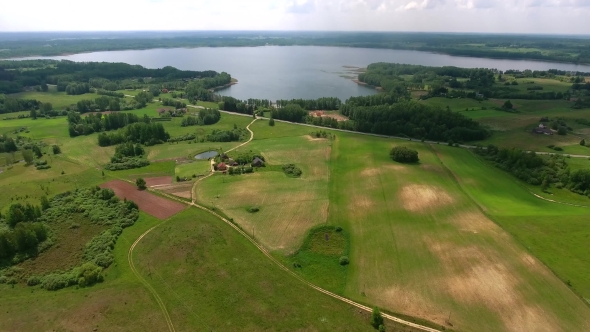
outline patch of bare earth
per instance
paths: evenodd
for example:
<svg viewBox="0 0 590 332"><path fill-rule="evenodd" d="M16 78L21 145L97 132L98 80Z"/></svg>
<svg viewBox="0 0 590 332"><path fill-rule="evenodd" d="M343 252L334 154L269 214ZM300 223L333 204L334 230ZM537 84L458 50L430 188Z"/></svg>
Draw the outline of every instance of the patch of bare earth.
<svg viewBox="0 0 590 332"><path fill-rule="evenodd" d="M155 177L145 178L146 184L149 187L163 185L171 184L173 180L173 176L164 176L162 177Z"/></svg>
<svg viewBox="0 0 590 332"><path fill-rule="evenodd" d="M169 200L155 195L147 191L141 191L137 189L137 187L129 183L119 180L115 180L105 183L100 186L102 188L111 188L120 199L126 199L134 201L139 206L140 210L160 219L167 219L185 208L184 204Z"/></svg>
<svg viewBox="0 0 590 332"><path fill-rule="evenodd" d="M559 323L554 315L532 301L528 300L523 291L528 285L521 275L517 271L519 266L514 266L497 250L486 250L477 245L466 245L462 246L442 240L425 237L424 241L432 254L440 259L443 269L434 279L451 297L468 308L470 306L484 306L496 314L503 323L505 331L557 331L561 330ZM509 242L507 246L512 247Z"/></svg>
<svg viewBox="0 0 590 332"><path fill-rule="evenodd" d="M403 187L399 193L399 197L405 209L412 212L422 212L451 204L455 201L447 192L439 188L433 186L412 184Z"/></svg>
<svg viewBox="0 0 590 332"><path fill-rule="evenodd" d="M191 193L193 182L181 182L181 183L162 185L155 186L153 189L169 194L184 198L191 199L192 197Z"/></svg>

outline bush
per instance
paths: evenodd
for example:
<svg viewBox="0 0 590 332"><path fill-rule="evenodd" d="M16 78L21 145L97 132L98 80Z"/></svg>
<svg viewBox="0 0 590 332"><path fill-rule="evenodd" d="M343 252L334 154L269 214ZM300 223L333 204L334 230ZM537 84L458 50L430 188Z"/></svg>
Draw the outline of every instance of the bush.
<svg viewBox="0 0 590 332"><path fill-rule="evenodd" d="M390 151L390 155L393 160L402 163L415 163L419 161L418 154L417 150L410 149L406 147L400 146L396 146Z"/></svg>
<svg viewBox="0 0 590 332"><path fill-rule="evenodd" d="M292 177L300 177L302 174L302 170L293 164L286 164L281 167L286 175Z"/></svg>
<svg viewBox="0 0 590 332"><path fill-rule="evenodd" d="M139 190L145 190L147 188L146 185L146 181L142 178L137 178L136 181L136 185Z"/></svg>
<svg viewBox="0 0 590 332"><path fill-rule="evenodd" d="M35 286L41 284L41 280L40 277L36 276L32 276L28 278L27 283L28 286Z"/></svg>
<svg viewBox="0 0 590 332"><path fill-rule="evenodd" d="M254 206L249 208L246 210L250 213L255 213L259 211L261 209L257 206Z"/></svg>
<svg viewBox="0 0 590 332"><path fill-rule="evenodd" d="M340 265L345 266L349 264L349 258L346 256L342 256L341 258L340 256L339 263Z"/></svg>
<svg viewBox="0 0 590 332"><path fill-rule="evenodd" d="M567 128L562 126L561 125L558 129L557 134L560 135L567 135Z"/></svg>
<svg viewBox="0 0 590 332"><path fill-rule="evenodd" d="M55 155L59 154L61 153L61 149L58 145L54 145L52 146L52 150L54 154Z"/></svg>
<svg viewBox="0 0 590 332"><path fill-rule="evenodd" d="M120 157L116 156L111 159L111 163L104 166L105 170L114 171L132 169L144 167L150 165L150 163L148 160L137 157Z"/></svg>
<svg viewBox="0 0 590 332"><path fill-rule="evenodd" d="M338 232L342 232L343 230L343 228L339 226L337 227L336 227L335 231Z"/></svg>
<svg viewBox="0 0 590 332"><path fill-rule="evenodd" d="M272 118L270 118L269 123L268 121L269 126L275 126L275 120Z"/></svg>
<svg viewBox="0 0 590 332"><path fill-rule="evenodd" d="M383 325L384 321L384 320L379 309L375 307L372 312L371 318L370 320L370 324L376 329Z"/></svg>

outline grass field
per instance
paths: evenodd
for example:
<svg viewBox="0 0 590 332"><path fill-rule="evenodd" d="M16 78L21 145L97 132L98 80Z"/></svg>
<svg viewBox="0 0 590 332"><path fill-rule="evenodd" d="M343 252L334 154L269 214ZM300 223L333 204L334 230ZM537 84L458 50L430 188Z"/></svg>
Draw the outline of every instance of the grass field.
<svg viewBox="0 0 590 332"><path fill-rule="evenodd" d="M302 178L288 178L279 167L278 171L267 171L263 168L255 173L237 176L217 175L199 183L196 194L198 201L205 205L219 207L230 217L234 219L241 227L251 233L269 248L286 252L293 252L299 245L307 231L314 226L326 222L328 210L328 193L330 140L313 140L305 136L300 136L281 138L257 138L259 132L255 131L255 140L240 150L260 151L266 160L268 167L292 163L301 168L303 172ZM246 209L254 206L260 207L260 212L250 213Z"/></svg>
<svg viewBox="0 0 590 332"><path fill-rule="evenodd" d="M146 236L134 254L138 269L153 285L167 304L169 312L177 330L206 330L259 331L263 330L286 331L300 330L321 331L370 331L374 329L368 324L368 314L362 313L345 304L317 292L292 278L275 266L244 238L210 214L196 209L190 209L178 215Z"/></svg>
<svg viewBox="0 0 590 332"><path fill-rule="evenodd" d="M374 303L389 310L424 318L444 325L450 312L452 325L458 330L494 331L499 330L578 330L590 327L590 309L570 290L519 243L487 217L457 183L455 179L438 160L437 154L452 156L455 151L451 147L435 153L428 147L420 144L410 145L420 152L421 164L406 166L393 163L386 154L395 143L389 140L347 135L340 135L333 147L331 166L329 225L343 225L350 230L351 241L350 264L345 294L353 299ZM503 210L522 214L523 207L511 201L508 194L494 205ZM462 165L478 165L476 160L463 160ZM481 203L490 213L487 201ZM490 196L490 191L477 191ZM496 182L497 176L486 178Z"/></svg>
<svg viewBox="0 0 590 332"><path fill-rule="evenodd" d="M65 109L66 107L75 105L79 101L85 99L89 99L93 100L100 96L94 93L88 93L80 95L68 95L64 92L58 92L54 90L51 90L47 92L25 92L14 94L8 95L13 98L26 99L35 99L45 103L48 102L52 104L53 108L58 110Z"/></svg>

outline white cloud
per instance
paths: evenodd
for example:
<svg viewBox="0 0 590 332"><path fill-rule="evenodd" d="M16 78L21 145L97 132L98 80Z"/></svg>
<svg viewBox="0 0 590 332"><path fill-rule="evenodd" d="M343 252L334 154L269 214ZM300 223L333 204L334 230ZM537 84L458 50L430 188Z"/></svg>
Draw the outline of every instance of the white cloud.
<svg viewBox="0 0 590 332"><path fill-rule="evenodd" d="M0 31L87 30L341 30L495 32L567 33L590 34L590 25L586 22L590 14L590 0L277 0L102 0L98 3L75 0L41 0L13 1L2 0L2 6L0 12Z"/></svg>

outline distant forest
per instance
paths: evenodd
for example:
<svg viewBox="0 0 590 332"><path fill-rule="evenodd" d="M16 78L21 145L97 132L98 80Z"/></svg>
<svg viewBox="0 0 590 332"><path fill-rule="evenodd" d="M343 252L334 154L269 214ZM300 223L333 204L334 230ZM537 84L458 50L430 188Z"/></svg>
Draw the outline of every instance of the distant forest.
<svg viewBox="0 0 590 332"><path fill-rule="evenodd" d="M6 58L30 56L48 56L95 51L187 47L265 46L269 45L286 46L331 46L409 50L432 52L460 56L512 59L528 59L583 64L590 64L590 39L581 37L548 35L492 35L470 34L414 33L334 32L258 32L143 32L139 33L123 32L99 33L0 33L0 58Z"/></svg>

